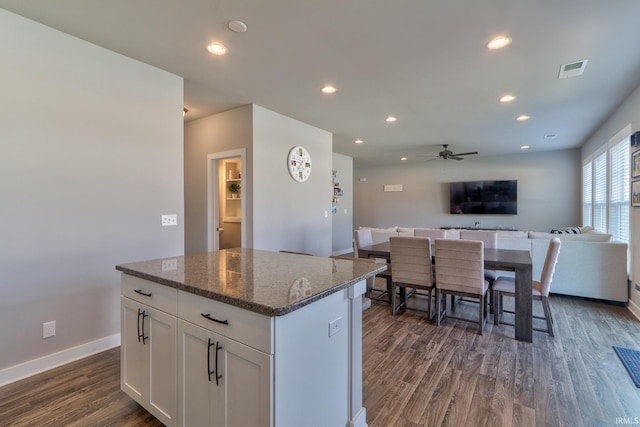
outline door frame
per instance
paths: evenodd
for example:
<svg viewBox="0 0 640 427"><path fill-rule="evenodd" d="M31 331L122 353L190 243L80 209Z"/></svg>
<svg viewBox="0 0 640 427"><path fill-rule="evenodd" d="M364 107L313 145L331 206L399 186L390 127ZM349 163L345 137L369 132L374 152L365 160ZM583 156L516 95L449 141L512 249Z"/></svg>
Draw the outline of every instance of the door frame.
<svg viewBox="0 0 640 427"><path fill-rule="evenodd" d="M219 233L217 229L219 222L219 171L218 164L220 160L235 158L240 158L241 166L241 176L246 180L246 148L240 149L208 154L207 157L207 245L208 251L219 250ZM245 197L246 191L240 191L241 215L241 247L246 248L246 204Z"/></svg>

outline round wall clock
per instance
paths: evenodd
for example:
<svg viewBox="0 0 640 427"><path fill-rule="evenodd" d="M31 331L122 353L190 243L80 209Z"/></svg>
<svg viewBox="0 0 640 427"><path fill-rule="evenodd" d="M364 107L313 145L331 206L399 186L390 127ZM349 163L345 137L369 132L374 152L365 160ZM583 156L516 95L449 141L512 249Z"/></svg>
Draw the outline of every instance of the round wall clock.
<svg viewBox="0 0 640 427"><path fill-rule="evenodd" d="M301 146L294 146L289 152L287 161L288 165L288 171L293 179L298 182L303 182L307 180L311 172L311 159L309 154L305 148Z"/></svg>

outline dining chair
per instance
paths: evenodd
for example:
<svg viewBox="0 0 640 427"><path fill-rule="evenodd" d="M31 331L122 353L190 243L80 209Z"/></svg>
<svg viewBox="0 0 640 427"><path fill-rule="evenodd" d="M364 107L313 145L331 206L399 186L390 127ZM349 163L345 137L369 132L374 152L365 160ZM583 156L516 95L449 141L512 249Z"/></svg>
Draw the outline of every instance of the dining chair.
<svg viewBox="0 0 640 427"><path fill-rule="evenodd" d="M497 248L497 231L487 230L470 230L462 229L460 232L460 239L465 240L471 240L482 241L484 244L484 248ZM489 269L484 269L484 278L489 282L489 286L492 286L497 277L497 271ZM490 312L493 312L493 304L492 295L490 292L489 297L489 302ZM451 301L454 301L453 296Z"/></svg>
<svg viewBox="0 0 640 427"><path fill-rule="evenodd" d="M489 285L484 278L484 245L483 241L465 240L435 239L436 299L436 323L439 327L442 320L447 317L460 320L478 323L478 334L482 335L486 318L486 298ZM456 317L446 313L446 294L454 296L471 297L479 299L478 317L477 322L471 319Z"/></svg>
<svg viewBox="0 0 640 427"><path fill-rule="evenodd" d="M434 246L435 239L443 239L447 238L447 230L443 229L423 228L414 228L414 237L426 237L430 238L431 242L431 253L434 254L434 249L433 244Z"/></svg>
<svg viewBox="0 0 640 427"><path fill-rule="evenodd" d="M392 271L392 281L390 293L391 297L391 314L394 315L399 307L406 306L407 297L415 294L420 295L416 290L422 290L427 291L427 312L428 320L431 321L432 317L432 301L434 286L432 269L431 248L431 240L426 237L395 237L390 237L390 252ZM396 306L396 286L401 289L400 295L401 299L400 304ZM411 288L415 291L407 295L406 288Z"/></svg>
<svg viewBox="0 0 640 427"><path fill-rule="evenodd" d="M542 319L546 320L547 329L534 328L534 330L546 332L552 337L554 337L553 326L553 319L550 308L549 301L549 294L555 268L559 256L561 245L561 241L557 238L551 238L549 244L545 260L539 281L533 281L532 286L532 299L541 301L544 314L544 317L534 315L533 318ZM503 310L502 303L502 296L506 295L515 297L515 279L511 277L499 276L494 283L493 287L494 315L494 324L497 325L501 323L514 326L513 324L502 321L500 317L503 311L513 313L511 311ZM514 313L517 317L518 314Z"/></svg>
<svg viewBox="0 0 640 427"><path fill-rule="evenodd" d="M386 299L382 297L386 294L388 297L391 289L392 272L390 264L385 272L377 274L376 277L380 277L386 281L386 291L379 290L374 287L368 291L367 297L377 301L381 301L390 302L390 297ZM354 251L357 257L359 254L359 248L373 245L373 238L370 229L359 229L354 231ZM374 258L375 263L388 263L386 259L380 258ZM374 292L380 293L374 297L371 293Z"/></svg>

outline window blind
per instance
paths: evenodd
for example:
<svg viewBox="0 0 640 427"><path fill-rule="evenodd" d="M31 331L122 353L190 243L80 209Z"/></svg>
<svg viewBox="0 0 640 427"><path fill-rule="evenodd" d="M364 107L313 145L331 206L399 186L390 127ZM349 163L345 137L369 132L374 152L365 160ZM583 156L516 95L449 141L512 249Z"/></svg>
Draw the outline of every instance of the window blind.
<svg viewBox="0 0 640 427"><path fill-rule="evenodd" d="M593 226L598 232L607 233L607 151L604 151L593 160L594 165L593 170Z"/></svg>
<svg viewBox="0 0 640 427"><path fill-rule="evenodd" d="M611 147L609 150L610 166L610 184L608 226L608 231L615 239L629 243L629 232L630 174L630 164L629 141L626 137L625 139Z"/></svg>

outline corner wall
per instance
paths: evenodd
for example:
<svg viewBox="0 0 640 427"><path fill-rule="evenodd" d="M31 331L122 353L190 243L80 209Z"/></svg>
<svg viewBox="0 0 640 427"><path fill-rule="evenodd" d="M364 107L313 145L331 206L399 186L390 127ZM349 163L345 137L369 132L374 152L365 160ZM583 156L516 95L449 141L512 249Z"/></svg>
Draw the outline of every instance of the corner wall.
<svg viewBox="0 0 640 427"><path fill-rule="evenodd" d="M547 231L556 227L578 225L581 219L581 167L579 150L563 150L549 152L483 157L471 157L459 162L453 161L436 161L383 166L354 168L354 229L362 226L385 227L396 226L415 227L471 226L478 220L481 227L503 227L524 230ZM518 179L518 215L449 215L449 182L480 180ZM383 192L384 184L403 184L404 192ZM358 178L366 178L366 182L360 182Z"/></svg>
<svg viewBox="0 0 640 427"><path fill-rule="evenodd" d="M0 182L2 198L0 260L0 384L43 370L119 343L120 321L120 275L115 269L115 264L184 254L182 79L178 77L0 9L0 127L1 131ZM42 322L57 321L56 337L42 339ZM161 227L161 214L178 214L178 227Z"/></svg>

